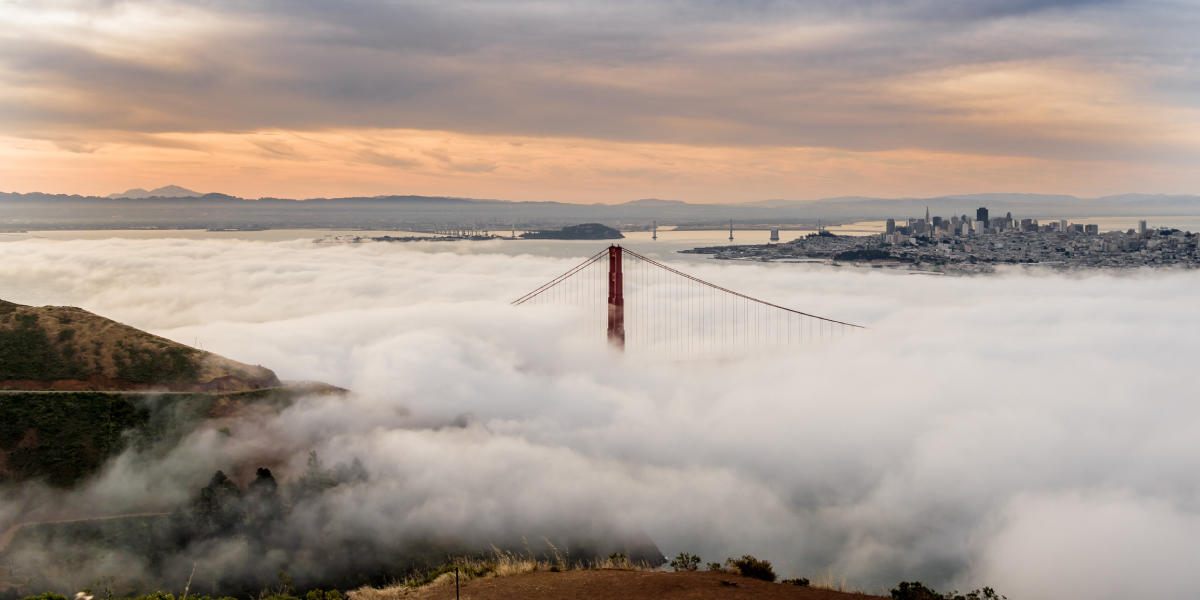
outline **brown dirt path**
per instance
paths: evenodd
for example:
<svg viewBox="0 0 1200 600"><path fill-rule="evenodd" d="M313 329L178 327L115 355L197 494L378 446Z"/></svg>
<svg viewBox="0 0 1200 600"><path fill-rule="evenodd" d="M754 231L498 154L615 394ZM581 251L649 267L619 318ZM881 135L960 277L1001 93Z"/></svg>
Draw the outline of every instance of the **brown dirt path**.
<svg viewBox="0 0 1200 600"><path fill-rule="evenodd" d="M877 600L882 597L766 582L727 573L699 572L670 573L607 569L573 570L559 573L541 571L505 577L475 579L462 584L460 597L464 600L516 600L520 599L593 600L710 600L764 599L769 600ZM379 590L379 600L388 592L394 592L394 599L433 600L452 600L456 597L452 579L448 584L435 585L417 590Z"/></svg>
<svg viewBox="0 0 1200 600"><path fill-rule="evenodd" d="M34 521L18 523L12 526L0 533L0 554L3 554L19 530L23 527L46 524L54 524L78 522L101 520L107 520L139 517L162 516L171 514L167 512L145 512L141 513L133 513L117 515L65 519L40 521Z"/></svg>

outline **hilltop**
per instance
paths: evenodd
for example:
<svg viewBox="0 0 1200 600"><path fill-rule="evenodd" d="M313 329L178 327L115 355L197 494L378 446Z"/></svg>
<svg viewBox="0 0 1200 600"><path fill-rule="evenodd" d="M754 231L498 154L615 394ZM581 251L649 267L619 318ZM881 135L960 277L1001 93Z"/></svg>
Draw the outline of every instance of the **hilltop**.
<svg viewBox="0 0 1200 600"><path fill-rule="evenodd" d="M58 306L31 307L0 300L0 390L130 391L149 390L200 392L238 392L280 386L280 381L270 369L245 364L160 337L74 307Z"/></svg>
<svg viewBox="0 0 1200 600"><path fill-rule="evenodd" d="M150 190L139 188L129 189L122 193L116 193L110 194L105 197L111 199L128 198L138 199L149 198L173 198L196 197L203 195L192 190L175 185L168 185Z"/></svg>

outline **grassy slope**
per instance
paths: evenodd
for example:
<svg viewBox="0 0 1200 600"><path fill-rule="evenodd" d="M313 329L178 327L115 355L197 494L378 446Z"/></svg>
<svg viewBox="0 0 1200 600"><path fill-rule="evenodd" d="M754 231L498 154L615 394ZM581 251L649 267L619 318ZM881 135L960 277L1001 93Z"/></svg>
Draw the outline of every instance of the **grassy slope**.
<svg viewBox="0 0 1200 600"><path fill-rule="evenodd" d="M0 300L0 389L79 389L98 390L161 389L184 391L238 391L279 385L278 379L269 369L240 363L159 337L73 307L29 307Z"/></svg>

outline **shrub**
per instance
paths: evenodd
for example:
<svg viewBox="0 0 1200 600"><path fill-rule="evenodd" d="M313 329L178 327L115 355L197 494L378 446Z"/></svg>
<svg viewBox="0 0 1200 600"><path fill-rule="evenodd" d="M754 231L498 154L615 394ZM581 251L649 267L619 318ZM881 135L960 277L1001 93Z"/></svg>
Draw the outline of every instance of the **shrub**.
<svg viewBox="0 0 1200 600"><path fill-rule="evenodd" d="M331 590L327 591L319 589L307 591L305 596L305 600L344 600L343 594L337 590Z"/></svg>
<svg viewBox="0 0 1200 600"><path fill-rule="evenodd" d="M1007 600L1006 596L997 594L993 588L985 587L970 591L965 594L961 594L956 591L948 594L940 594L916 580L912 582L901 582L896 589L891 590L891 597L895 600Z"/></svg>
<svg viewBox="0 0 1200 600"><path fill-rule="evenodd" d="M43 381L58 379L81 379L87 377L87 367L77 358L75 350L61 339L59 344L52 343L45 330L39 323L36 315L25 314L16 316L12 326L0 326L0 379L29 379Z"/></svg>
<svg viewBox="0 0 1200 600"><path fill-rule="evenodd" d="M45 592L39 595L29 596L22 600L67 600L65 596L49 592Z"/></svg>
<svg viewBox="0 0 1200 600"><path fill-rule="evenodd" d="M793 578L785 579L780 582L783 584L789 584L799 586L804 586L806 587L810 585L810 580L807 578L800 577L802 578Z"/></svg>
<svg viewBox="0 0 1200 600"><path fill-rule="evenodd" d="M177 347L165 347L157 348L141 347L118 341L113 354L113 360L117 368L119 378L128 382L157 384L191 382L198 376L200 368L199 362L194 357L199 352L191 348Z"/></svg>
<svg viewBox="0 0 1200 600"><path fill-rule="evenodd" d="M897 588L892 589L890 593L893 600L944 600L942 596L933 590L925 586L919 581L908 582L903 581L899 583Z"/></svg>
<svg viewBox="0 0 1200 600"><path fill-rule="evenodd" d="M169 593L165 593L160 590L153 593L134 597L132 600L175 600L175 596Z"/></svg>
<svg viewBox="0 0 1200 600"><path fill-rule="evenodd" d="M719 572L723 570L721 564L717 562L711 562L707 564L707 570L714 572Z"/></svg>
<svg viewBox="0 0 1200 600"><path fill-rule="evenodd" d="M263 590L259 595L259 600L300 600L294 595L293 580L282 568L277 573L278 585L275 589L267 590Z"/></svg>
<svg viewBox="0 0 1200 600"><path fill-rule="evenodd" d="M610 568L624 569L632 567L632 564L627 555L621 552L613 552L608 557L606 566Z"/></svg>
<svg viewBox="0 0 1200 600"><path fill-rule="evenodd" d="M675 571L696 571L701 561L699 556L685 552L681 552L678 556L671 560L670 565Z"/></svg>
<svg viewBox="0 0 1200 600"><path fill-rule="evenodd" d="M771 563L766 560L762 560L747 554L737 559L731 558L727 559L726 564L736 569L742 576L774 582L777 577L773 570Z"/></svg>
<svg viewBox="0 0 1200 600"><path fill-rule="evenodd" d="M983 587L966 593L965 595L961 595L956 592L954 594L945 596L947 600L1007 600L1007 597L996 593L994 589L989 587Z"/></svg>

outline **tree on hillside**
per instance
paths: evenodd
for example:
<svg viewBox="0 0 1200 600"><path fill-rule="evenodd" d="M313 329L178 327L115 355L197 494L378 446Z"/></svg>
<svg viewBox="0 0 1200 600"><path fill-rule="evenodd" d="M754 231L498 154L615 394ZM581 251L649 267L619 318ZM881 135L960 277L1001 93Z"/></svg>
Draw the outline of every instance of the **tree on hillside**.
<svg viewBox="0 0 1200 600"><path fill-rule="evenodd" d="M217 535L231 533L238 529L244 520L241 498L242 492L222 471L218 470L207 485L202 489L194 502L194 512L199 532L205 535Z"/></svg>

